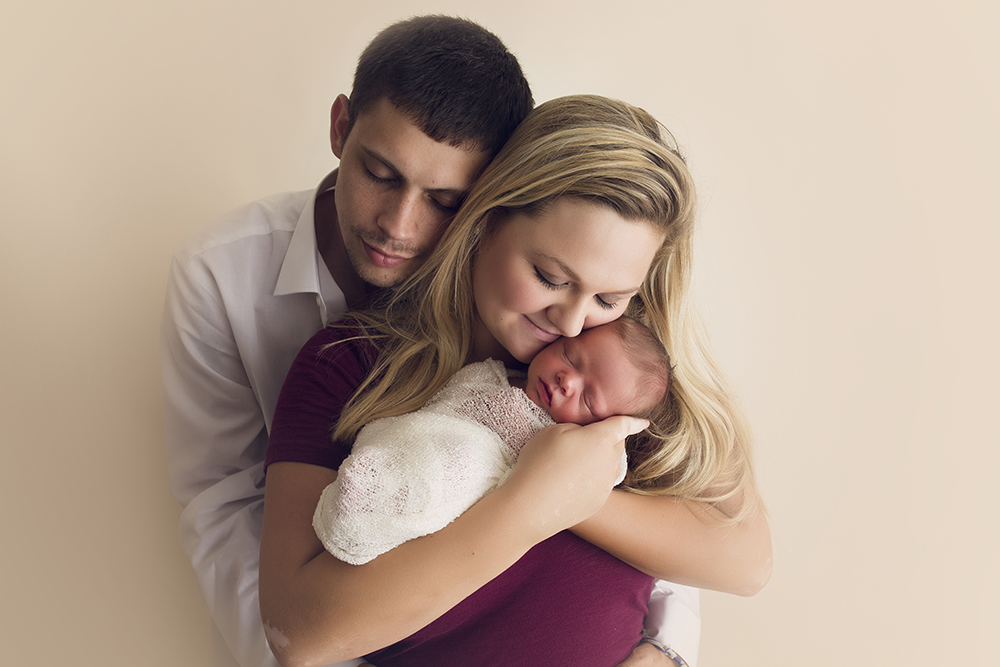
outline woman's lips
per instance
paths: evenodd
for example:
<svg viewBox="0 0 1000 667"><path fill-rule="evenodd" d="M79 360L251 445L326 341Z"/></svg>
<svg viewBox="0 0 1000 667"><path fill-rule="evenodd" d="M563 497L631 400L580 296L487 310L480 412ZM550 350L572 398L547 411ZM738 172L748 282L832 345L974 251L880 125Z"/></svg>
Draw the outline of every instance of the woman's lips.
<svg viewBox="0 0 1000 667"><path fill-rule="evenodd" d="M529 329L535 337L544 342L549 343L553 342L559 338L560 334L556 333L552 333L538 326L526 316L523 316L529 325Z"/></svg>

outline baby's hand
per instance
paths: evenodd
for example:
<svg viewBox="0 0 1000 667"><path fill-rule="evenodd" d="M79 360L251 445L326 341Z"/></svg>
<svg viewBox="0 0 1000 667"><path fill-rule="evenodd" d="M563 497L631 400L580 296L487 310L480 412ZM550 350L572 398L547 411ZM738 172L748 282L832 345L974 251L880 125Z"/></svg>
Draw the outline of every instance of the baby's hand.
<svg viewBox="0 0 1000 667"><path fill-rule="evenodd" d="M649 424L645 420L624 416L616 416L585 426L559 424L545 428L529 441L522 450L515 469L505 484L506 491L518 494L526 511L531 528L537 530L538 542L589 518L602 507L613 487L617 476L625 437L640 431Z"/></svg>

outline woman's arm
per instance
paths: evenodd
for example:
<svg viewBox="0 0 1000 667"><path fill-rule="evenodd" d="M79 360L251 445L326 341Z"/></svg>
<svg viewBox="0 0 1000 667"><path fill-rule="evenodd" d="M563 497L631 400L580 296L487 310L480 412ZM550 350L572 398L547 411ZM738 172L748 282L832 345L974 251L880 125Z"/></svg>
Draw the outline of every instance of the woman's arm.
<svg viewBox="0 0 1000 667"><path fill-rule="evenodd" d="M362 566L351 566L326 553L311 527L312 514L322 489L335 478L336 471L306 464L276 463L268 469L261 545L260 576L261 614L272 650L283 666L328 664L363 655L398 641L432 621L515 562L530 547L522 531L510 529L518 510L495 511L495 506L511 507L510 500L497 495L484 500L468 511L469 519L455 522L436 534L408 542ZM479 530L488 521L491 530Z"/></svg>
<svg viewBox="0 0 1000 667"><path fill-rule="evenodd" d="M318 466L288 462L271 464L267 474L260 565L261 614L273 652L284 667L326 664L363 655L400 640L420 629L504 571L535 544L593 515L608 498L626 434L640 430L646 424L631 418L616 418L588 426L559 425L548 428L527 444L509 480L439 532L410 541L362 566L349 566L325 552L311 525L312 516L322 489L334 479L337 472Z"/></svg>
<svg viewBox="0 0 1000 667"><path fill-rule="evenodd" d="M770 531L761 503L757 502L752 513L739 523L730 523L719 509L702 503L665 497L639 495L615 490L600 511L572 529L574 533L640 570L658 578L744 596L755 595L769 580L772 568L772 551Z"/></svg>

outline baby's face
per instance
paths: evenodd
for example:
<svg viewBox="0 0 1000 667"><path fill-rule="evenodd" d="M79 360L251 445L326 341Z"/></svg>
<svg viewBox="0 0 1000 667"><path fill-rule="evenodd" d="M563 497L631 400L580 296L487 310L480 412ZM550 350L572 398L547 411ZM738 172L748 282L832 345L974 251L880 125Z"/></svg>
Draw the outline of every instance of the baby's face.
<svg viewBox="0 0 1000 667"><path fill-rule="evenodd" d="M557 423L569 422L584 425L615 415L636 414L644 409L639 391L643 385L640 371L627 356L617 333L609 325L586 330L574 338L561 338L546 347L534 357L528 369L525 391L530 399L549 413Z"/></svg>

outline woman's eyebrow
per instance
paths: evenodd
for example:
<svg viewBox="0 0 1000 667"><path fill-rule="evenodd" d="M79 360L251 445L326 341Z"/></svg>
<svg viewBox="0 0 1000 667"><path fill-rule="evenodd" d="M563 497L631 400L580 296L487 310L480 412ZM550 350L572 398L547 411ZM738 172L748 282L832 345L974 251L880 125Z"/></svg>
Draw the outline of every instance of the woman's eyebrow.
<svg viewBox="0 0 1000 667"><path fill-rule="evenodd" d="M557 257L544 253L538 253L539 257L557 265L562 272L569 278L574 281L579 282L580 278L574 271ZM622 297L635 295L640 291L639 287L615 291L600 292L601 295L615 296Z"/></svg>

